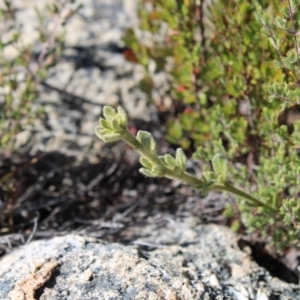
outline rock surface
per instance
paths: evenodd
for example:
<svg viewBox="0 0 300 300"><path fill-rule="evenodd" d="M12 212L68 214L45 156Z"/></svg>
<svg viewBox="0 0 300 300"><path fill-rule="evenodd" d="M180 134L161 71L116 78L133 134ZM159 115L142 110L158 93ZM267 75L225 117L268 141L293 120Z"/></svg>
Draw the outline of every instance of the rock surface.
<svg viewBox="0 0 300 300"><path fill-rule="evenodd" d="M252 299L261 300L276 299L285 300L299 299L300 295L298 286L282 282L276 278L272 278L268 272L252 261L247 253L240 250L237 243L237 237L229 229L215 225L195 225L195 220L186 218L183 222L170 219L165 224L154 223L140 230L139 238L130 245L123 245L115 243L109 244L97 239L71 235L33 242L4 257L0 262L0 299L40 300L76 299L80 300L103 299L111 300L140 299L166 299L170 300L191 299L234 299L241 300Z"/></svg>
<svg viewBox="0 0 300 300"><path fill-rule="evenodd" d="M29 144L32 156L41 151L46 152L59 151L71 156L76 156L79 164L89 154L88 160L93 161L100 149L99 143L95 144L97 140L93 130L97 126L103 105L120 106L124 107L131 117L149 121L153 112L148 106L146 95L138 88L142 75L142 67L127 61L123 55L124 44L122 40L122 34L126 28L136 23L135 6L136 0L80 0L75 3L82 3L83 7L66 25L65 51L57 64L50 69L48 78L42 83L41 92L33 105L34 110L43 107L44 115L26 127L24 131L18 134L15 149ZM22 23L26 42L33 45L37 35L35 29L37 21L34 8L37 3L33 0L17 0L13 3L18 9L17 19ZM41 10L46 2L41 1L38 5Z"/></svg>

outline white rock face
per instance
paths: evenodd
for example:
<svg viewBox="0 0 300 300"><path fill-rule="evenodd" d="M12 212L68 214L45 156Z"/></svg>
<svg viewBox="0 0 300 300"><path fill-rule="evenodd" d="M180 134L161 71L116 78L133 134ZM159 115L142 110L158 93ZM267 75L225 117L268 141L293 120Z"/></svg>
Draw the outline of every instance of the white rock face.
<svg viewBox="0 0 300 300"><path fill-rule="evenodd" d="M286 284L275 278L250 259L249 255L239 249L236 236L227 228L214 225L202 225L194 226L193 220L187 220L183 222L170 220L164 224L154 224L138 230L139 237L129 245L109 244L97 239L72 235L41 241L35 241L4 257L0 262L0 299L22 299L27 300L40 299L44 300L73 299L113 299L118 300L131 299L166 299L170 300L177 299L187 300L204 299L235 299L239 300L256 299L297 299L299 292L298 286Z"/></svg>

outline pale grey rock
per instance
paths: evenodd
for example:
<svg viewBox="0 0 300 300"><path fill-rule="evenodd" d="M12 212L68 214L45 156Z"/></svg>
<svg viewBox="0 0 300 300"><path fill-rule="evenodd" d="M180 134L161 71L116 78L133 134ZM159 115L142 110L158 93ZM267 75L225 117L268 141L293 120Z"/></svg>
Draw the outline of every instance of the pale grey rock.
<svg viewBox="0 0 300 300"><path fill-rule="evenodd" d="M66 299L108 299L112 300L135 299L186 299L190 300L199 299L207 299L264 300L271 299L286 300L299 299L299 286L285 283L276 278L272 278L269 273L251 260L248 254L240 250L237 244L238 237L227 228L215 225L195 225L193 218L182 221L175 220L170 217L165 221L157 222L143 228L132 228L134 235L138 234L139 238L135 239L131 245L111 244L92 238L69 235L46 240L33 242L5 256L0 262L0 299L47 299L51 300Z"/></svg>

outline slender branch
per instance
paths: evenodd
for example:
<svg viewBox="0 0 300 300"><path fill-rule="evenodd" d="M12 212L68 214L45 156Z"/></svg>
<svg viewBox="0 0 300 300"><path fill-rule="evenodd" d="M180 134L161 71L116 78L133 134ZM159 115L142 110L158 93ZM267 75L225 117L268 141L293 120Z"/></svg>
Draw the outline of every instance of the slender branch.
<svg viewBox="0 0 300 300"><path fill-rule="evenodd" d="M296 104L294 103L296 102L287 97L279 94L277 93L273 93L272 92L271 97L272 95L279 99L281 99L288 103L292 104Z"/></svg>
<svg viewBox="0 0 300 300"><path fill-rule="evenodd" d="M209 190L221 190L226 191L241 197L248 201L249 203L264 207L271 213L277 213L277 210L273 207L264 202L237 188L233 186L228 183L222 184L221 184L218 183L209 188Z"/></svg>
<svg viewBox="0 0 300 300"><path fill-rule="evenodd" d="M263 21L263 25L267 30L269 34L269 37L272 39L273 43L274 46L280 58L284 57L283 56L283 55L280 50L279 46L277 45L277 41L276 41L274 33L271 29L270 26Z"/></svg>
<svg viewBox="0 0 300 300"><path fill-rule="evenodd" d="M271 213L277 213L277 210L274 208L245 192L235 187L228 183L213 183L205 189L205 182L194 176L186 172L182 174L178 175L174 174L173 170L166 167L158 158L157 154L153 151L154 152L145 151L142 144L129 132L126 130L122 135L122 139L130 145L137 151L151 161L152 163L161 167L163 171L163 176L164 176L170 179L177 179L185 183L190 185L196 189L200 190L204 188L206 192L213 190L221 190L226 191L241 197L252 204L259 206L264 207Z"/></svg>

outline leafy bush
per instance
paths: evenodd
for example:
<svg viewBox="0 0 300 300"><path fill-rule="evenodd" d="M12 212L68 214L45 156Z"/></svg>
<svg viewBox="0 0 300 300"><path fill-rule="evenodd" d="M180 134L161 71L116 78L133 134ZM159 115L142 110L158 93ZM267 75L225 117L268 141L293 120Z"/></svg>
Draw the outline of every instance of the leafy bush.
<svg viewBox="0 0 300 300"><path fill-rule="evenodd" d="M271 77L282 77L280 70L275 70L269 62L276 52L259 33L261 24L256 14L255 0L246 2L241 0L224 1L220 0L210 7L205 20L204 1L153 1L141 0L140 5L139 16L141 20L139 32L129 28L124 37L125 42L132 50L137 58L146 68L145 77L141 83L145 90L151 91L154 84L149 68L151 64L156 66L155 73L163 71L167 74L169 81L169 89L166 93L173 99L175 107L178 102L184 103L184 109L180 110L177 118L169 122L167 138L170 142L181 145L185 149L205 144L208 152L220 151L220 145L212 142L221 139L222 144L226 146L226 153L232 158L252 156L258 146L253 140L260 133L256 132L257 124L260 124L261 110L267 103L263 89L262 82L268 82ZM278 10L273 1L260 1L264 3L273 14Z"/></svg>
<svg viewBox="0 0 300 300"><path fill-rule="evenodd" d="M266 1L218 0L209 5L203 1L159 1L139 0L140 30L128 29L123 39L133 52L137 61L145 67L145 77L140 84L151 98L154 94L155 88L153 73L164 72L168 79L169 86L165 94L172 98L174 107L182 107L169 123L167 137L169 141L186 149L192 148L196 151L194 157L205 162L222 157L228 158L226 181L222 171L211 172L209 164L204 164L202 182L197 185L184 180L197 188L203 188L207 192L213 189L219 189L232 192L237 195L242 224L246 226L249 232L257 231L281 248L290 245L299 245L299 219L300 205L299 201L300 165L298 150L300 141L298 120L300 115L299 87L300 83L299 24L299 5L297 0L278 1ZM143 166L154 168L142 160ZM161 175L159 169L151 175ZM242 187L245 192L241 193L236 187ZM232 208L227 208L227 213L233 212ZM212 156L218 152L223 156ZM164 159L167 166L172 166ZM147 176L151 173L143 171Z"/></svg>
<svg viewBox="0 0 300 300"><path fill-rule="evenodd" d="M74 0L57 0L53 1L41 10L35 8L37 18L36 23L38 24L35 32L37 39L31 44L26 43L26 34L22 29L27 20L20 20L18 17L18 9L12 5L12 1L8 0L4 0L0 10L1 31L0 32L0 148L9 148L13 147L16 136L20 131L34 120L38 114L42 112L42 107L34 108L33 103L39 92L41 82L47 78L49 68L55 64L62 53L64 44L64 32L63 28L68 20L80 9L80 5L76 5Z"/></svg>

